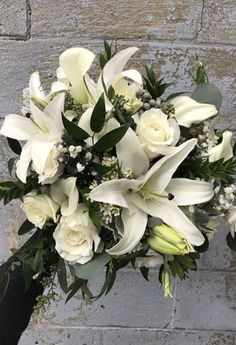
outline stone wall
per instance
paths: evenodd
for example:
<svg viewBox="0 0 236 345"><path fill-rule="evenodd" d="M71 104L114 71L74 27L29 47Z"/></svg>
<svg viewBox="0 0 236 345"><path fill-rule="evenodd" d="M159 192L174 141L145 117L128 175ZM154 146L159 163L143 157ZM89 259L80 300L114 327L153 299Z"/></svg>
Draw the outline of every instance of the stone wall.
<svg viewBox="0 0 236 345"><path fill-rule="evenodd" d="M169 81L178 80L173 89L188 90L192 87L191 71L192 73L196 54L205 62L211 80L219 86L224 96L224 102L218 124L220 128L229 128L235 131L236 107L236 4L234 0L95 0L0 0L0 74L1 78L0 97L0 122L7 113L13 113L20 110L22 99L22 89L27 86L30 74L36 70L40 71L44 82L52 81L55 75L59 54L68 47L81 45L96 52L101 50L103 39L116 40L121 47L134 45L139 47L140 51L132 61L132 65L142 69L145 63L154 65L156 70ZM110 294L92 305L86 305L79 297L65 305L61 296L37 325L33 322L21 340L20 345L65 345L155 345L236 345L236 258L225 245L225 236L228 230L223 225L212 242L210 250L201 260L199 271L180 284L176 281L174 299L163 299L156 272L151 273L151 283L146 283L139 274L127 269L120 273L114 288ZM15 202L0 210L0 219L2 226L2 234L0 244L0 261L8 257L10 248L20 245L16 233L18 225L22 222L23 217ZM0 138L0 169L1 179L7 179L7 160L10 154L4 139ZM98 281L94 285L95 289L102 282Z"/></svg>

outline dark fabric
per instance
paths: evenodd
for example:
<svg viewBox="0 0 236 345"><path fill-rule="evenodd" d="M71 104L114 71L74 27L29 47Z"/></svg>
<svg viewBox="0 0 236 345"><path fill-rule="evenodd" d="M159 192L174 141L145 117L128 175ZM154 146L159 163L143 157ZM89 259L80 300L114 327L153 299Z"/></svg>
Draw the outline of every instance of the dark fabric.
<svg viewBox="0 0 236 345"><path fill-rule="evenodd" d="M8 288L5 295L3 300L0 303L0 345L17 345L21 336L23 332L26 328L29 322L35 303L35 299L38 295L42 294L43 290L42 286L34 281L32 283L29 289L25 292L24 280L21 266L20 268L18 265L17 268L11 273ZM17 259L13 256L5 263L0 267L0 279L8 269L11 262Z"/></svg>

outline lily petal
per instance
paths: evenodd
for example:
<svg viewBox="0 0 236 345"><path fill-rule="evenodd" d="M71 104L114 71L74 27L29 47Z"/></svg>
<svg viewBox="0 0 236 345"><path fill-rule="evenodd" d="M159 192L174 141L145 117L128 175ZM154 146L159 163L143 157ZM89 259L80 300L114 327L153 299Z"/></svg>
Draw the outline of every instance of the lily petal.
<svg viewBox="0 0 236 345"><path fill-rule="evenodd" d="M196 124L200 123L205 120L217 114L218 112L217 108L213 105L209 104L200 103L187 96L178 96L171 100L171 103L174 105L175 109L175 114L172 116L176 118L176 119L178 123L182 126L186 127L190 127L193 123Z"/></svg>
<svg viewBox="0 0 236 345"><path fill-rule="evenodd" d="M143 149L137 136L133 130L130 127L122 139L116 146L116 151L119 163L123 172L128 169L132 169L134 177L138 177L142 174L146 173L149 167L149 160L145 154Z"/></svg>
<svg viewBox="0 0 236 345"><path fill-rule="evenodd" d="M68 78L72 86L71 92L74 98L79 102L83 104L87 102L87 98L86 87L85 89L83 78L86 73L90 67L95 57L93 53L87 49L74 47L67 50L61 54L60 59L60 65L67 78Z"/></svg>
<svg viewBox="0 0 236 345"><path fill-rule="evenodd" d="M122 239L113 247L109 250L107 252L112 255L123 255L133 250L140 241L143 236L145 232L146 227L148 218L146 213L139 209L133 205L130 205L128 209L122 209L122 218L124 226L124 233Z"/></svg>
<svg viewBox="0 0 236 345"><path fill-rule="evenodd" d="M4 135L4 136L19 140L28 140L32 137L36 135L38 132L38 130L34 123L28 118L18 115L14 114L6 115L3 125L1 129L0 134Z"/></svg>
<svg viewBox="0 0 236 345"><path fill-rule="evenodd" d="M70 216L77 208L79 201L79 195L78 190L76 186L76 177L70 177L66 179L63 178L58 180L54 183L51 185L50 192L52 199L56 202L61 205L61 212L62 216Z"/></svg>
<svg viewBox="0 0 236 345"><path fill-rule="evenodd" d="M44 173L44 169L48 156L50 152L54 146L56 142L52 142L32 141L31 148L32 161L34 170L39 174L43 174Z"/></svg>
<svg viewBox="0 0 236 345"><path fill-rule="evenodd" d="M113 180L105 182L102 183L93 189L90 193L90 198L95 201L107 203L127 208L129 206L128 205L124 196L125 193L130 189L138 189L140 184L141 183L137 180L122 179L118 180Z"/></svg>
<svg viewBox="0 0 236 345"><path fill-rule="evenodd" d="M214 162L221 159L224 159L224 162L232 158L233 156L232 139L233 133L230 131L225 131L223 134L222 142L211 149L209 153L209 160L210 162Z"/></svg>
<svg viewBox="0 0 236 345"><path fill-rule="evenodd" d="M144 177L143 180L143 184L148 183L148 186L157 192L162 193L165 189L169 183L174 173L178 167L193 149L197 142L197 139L191 139L186 142L175 148L176 149L174 153L170 155L164 157L157 161Z"/></svg>
<svg viewBox="0 0 236 345"><path fill-rule="evenodd" d="M39 72L35 72L33 73L32 73L30 78L29 85L29 91L30 97L37 97L35 98L46 100L46 94L43 89L40 81Z"/></svg>
<svg viewBox="0 0 236 345"><path fill-rule="evenodd" d="M24 183L26 183L27 171L29 167L32 158L31 151L31 147L32 143L30 141L26 143L22 149L22 151L19 159L16 164L16 174L19 179Z"/></svg>
<svg viewBox="0 0 236 345"><path fill-rule="evenodd" d="M206 202L212 199L214 195L213 184L208 182L196 180L187 179L183 178L173 178L170 182L166 189L167 192L173 194L175 203L180 206L184 206L198 204Z"/></svg>
<svg viewBox="0 0 236 345"><path fill-rule="evenodd" d="M176 204L174 201L170 201L166 198L159 198L155 201L148 200L144 200L138 193L131 193L127 199L128 201L133 203L142 210L151 216L159 218L163 220L163 222L179 231L190 243L197 246L201 245L204 241L204 237L199 230L187 217Z"/></svg>
<svg viewBox="0 0 236 345"><path fill-rule="evenodd" d="M103 71L100 76L97 84L100 89L103 89L102 82L102 78L107 88L111 85L113 78L118 74L122 72L126 64L133 54L134 55L138 50L139 49L135 47L132 47L122 50L116 54L109 60L105 66L104 65Z"/></svg>

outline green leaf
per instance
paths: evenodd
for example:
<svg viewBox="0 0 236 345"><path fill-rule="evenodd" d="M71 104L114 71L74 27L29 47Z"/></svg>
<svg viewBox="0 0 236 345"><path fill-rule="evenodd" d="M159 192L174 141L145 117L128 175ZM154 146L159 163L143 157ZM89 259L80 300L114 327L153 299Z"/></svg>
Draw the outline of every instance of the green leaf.
<svg viewBox="0 0 236 345"><path fill-rule="evenodd" d="M10 274L11 273L7 272L0 278L0 302L2 302L2 300L3 300L7 290L9 284L10 278Z"/></svg>
<svg viewBox="0 0 236 345"><path fill-rule="evenodd" d="M207 235L204 233L201 234L203 235L205 239L204 243L200 246L195 246L194 248L197 252L201 253L206 252L209 248L209 241Z"/></svg>
<svg viewBox="0 0 236 345"><path fill-rule="evenodd" d="M236 252L236 236L234 237L233 238L230 232L229 232L226 238L227 242L227 243L229 247L232 251Z"/></svg>
<svg viewBox="0 0 236 345"><path fill-rule="evenodd" d="M27 218L22 225L20 227L18 231L18 235L23 235L25 234L34 228L35 228L35 225L31 223Z"/></svg>
<svg viewBox="0 0 236 345"><path fill-rule="evenodd" d="M20 143L15 139L14 139L7 137L7 139L9 146L13 152L17 154L18 155L20 155L22 150Z"/></svg>
<svg viewBox="0 0 236 345"><path fill-rule="evenodd" d="M8 160L8 170L10 174L11 176L12 174L12 173L15 161L16 161L16 158L12 158Z"/></svg>
<svg viewBox="0 0 236 345"><path fill-rule="evenodd" d="M100 152L108 150L116 145L123 137L127 131L129 127L129 124L126 124L109 132L102 137L94 146L94 149Z"/></svg>
<svg viewBox="0 0 236 345"><path fill-rule="evenodd" d="M67 278L67 274L66 270L65 261L61 258L60 257L57 267L57 271L58 281L63 292L66 293L68 290Z"/></svg>
<svg viewBox="0 0 236 345"><path fill-rule="evenodd" d="M111 259L111 256L107 253L104 252L104 253L96 255L94 257L91 261L85 264L77 266L75 266L76 275L80 278L84 279L85 280L89 280L96 276L105 266Z"/></svg>
<svg viewBox="0 0 236 345"><path fill-rule="evenodd" d="M140 266L140 271L145 280L149 281L148 276L149 272L149 268L142 266L141 268Z"/></svg>
<svg viewBox="0 0 236 345"><path fill-rule="evenodd" d="M105 104L104 93L102 93L93 110L90 121L90 126L92 131L96 133L100 132L102 129L104 125L106 116L106 111Z"/></svg>
<svg viewBox="0 0 236 345"><path fill-rule="evenodd" d="M66 303L75 295L82 286L84 282L84 280L82 279L77 279L69 286L68 291L69 293L66 299L66 300L65 304Z"/></svg>
<svg viewBox="0 0 236 345"><path fill-rule="evenodd" d="M92 209L90 210L89 211L89 216L92 221L97 228L100 229L101 227L100 220L100 216L99 212L93 209Z"/></svg>
<svg viewBox="0 0 236 345"><path fill-rule="evenodd" d="M218 110L220 109L222 102L223 98L221 93L217 87L211 83L202 83L204 84L199 84L193 92L191 96L191 98L197 101L197 102L211 104L215 105Z"/></svg>
<svg viewBox="0 0 236 345"><path fill-rule="evenodd" d="M85 131L81 128L72 122L67 119L62 112L62 119L64 127L68 133L69 134L74 138L80 140L86 140L90 135Z"/></svg>
<svg viewBox="0 0 236 345"><path fill-rule="evenodd" d="M187 93L183 91L184 92L176 92L171 94L166 98L166 102L172 99L181 95L186 94Z"/></svg>
<svg viewBox="0 0 236 345"><path fill-rule="evenodd" d="M38 249L34 257L33 268L36 273L39 273L43 271L44 269L43 260L44 262L44 250L42 249Z"/></svg>

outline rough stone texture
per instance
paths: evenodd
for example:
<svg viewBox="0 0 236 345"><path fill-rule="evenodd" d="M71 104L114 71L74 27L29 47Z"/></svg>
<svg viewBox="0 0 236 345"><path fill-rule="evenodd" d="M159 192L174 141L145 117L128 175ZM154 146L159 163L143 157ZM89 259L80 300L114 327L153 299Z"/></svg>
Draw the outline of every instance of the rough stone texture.
<svg viewBox="0 0 236 345"><path fill-rule="evenodd" d="M0 37L2 36L9 37L17 39L26 39L28 35L28 15L27 10L28 6L27 4L27 0L8 0L6 1L0 1Z"/></svg>
<svg viewBox="0 0 236 345"><path fill-rule="evenodd" d="M173 40L181 38L193 39L200 29L201 22L202 0L182 0L176 1L170 0L166 0L159 2L154 0L146 1L141 0L133 1L134 0L123 1L110 0L108 5L106 1L95 0L72 1L62 0L59 7L56 0L52 0L48 5L47 11L45 11L44 5L45 0L33 0L31 4L32 14L32 37L55 37L70 36L79 37L84 40L93 38L130 39L148 39ZM51 23L51 17L58 18L52 27Z"/></svg>
<svg viewBox="0 0 236 345"><path fill-rule="evenodd" d="M236 277L235 273L219 272L212 272L199 272L191 275L189 280L185 282L185 284L178 285L176 290L175 305L174 327L176 328L224 330L236 330L236 325L235 321L236 315L236 291L235 289Z"/></svg>
<svg viewBox="0 0 236 345"><path fill-rule="evenodd" d="M236 11L235 0L223 0L219 1L211 0L203 0L204 5L202 15L202 24L201 29L197 35L197 38L199 41L210 42L235 45L236 43Z"/></svg>
<svg viewBox="0 0 236 345"><path fill-rule="evenodd" d="M27 86L30 74L37 69L41 72L43 85L47 88L49 84L55 77L59 54L65 49L76 45L81 45L92 50L96 53L101 50L103 38L117 40L120 47L138 46L140 50L129 65L144 70L144 64L153 64L157 72L169 82L178 81L172 90L190 91L193 86L191 75L194 69L195 58L196 54L205 62L210 79L220 87L224 97L224 101L220 117L216 124L221 128L228 127L235 131L236 105L236 80L235 76L236 58L236 11L235 0L139 0L135 1L69 0L0 0L0 72L1 77L0 100L0 119L9 113L20 112L22 89ZM211 243L209 252L203 255L199 264L200 272L191 275L190 279L181 283L177 282L173 299L163 299L156 271L152 272L150 283L145 282L139 275L128 268L120 273L114 288L110 294L92 305L86 305L79 296L65 305L62 294L44 317L35 325L34 320L22 338L20 345L38 344L43 345L134 345L236 345L236 295L235 290L236 256L226 247L225 236L228 230L223 224ZM25 217L14 202L6 207L0 206L0 218L2 233L0 244L0 262L8 257L11 248L20 246L24 239L17 236L17 229ZM0 137L0 175L2 180L8 178L7 161L12 155L6 145L6 140ZM96 290L102 283L102 276L91 285ZM97 76L97 61L90 75Z"/></svg>

